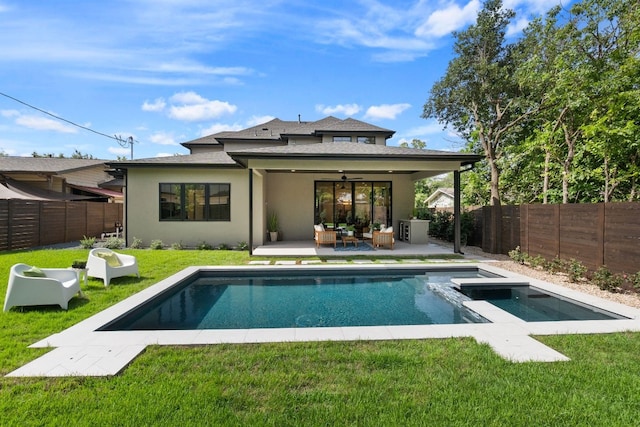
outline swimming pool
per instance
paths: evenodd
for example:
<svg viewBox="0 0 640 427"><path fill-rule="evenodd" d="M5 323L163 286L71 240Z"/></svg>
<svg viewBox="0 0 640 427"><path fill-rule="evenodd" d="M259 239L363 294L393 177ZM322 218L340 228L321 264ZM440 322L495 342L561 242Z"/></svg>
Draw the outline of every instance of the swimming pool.
<svg viewBox="0 0 640 427"><path fill-rule="evenodd" d="M451 269L398 269L383 271L362 268L346 271L336 270L276 270L223 272L202 270L171 287L99 329L103 331L288 328L455 324L488 322L482 315L467 307L466 302L474 300L486 301L526 321L599 320L622 318L613 314L523 285L515 286L499 286L490 284L501 279L474 267ZM466 281L477 283L472 286L455 287L454 283Z"/></svg>
<svg viewBox="0 0 640 427"><path fill-rule="evenodd" d="M475 268L452 271L405 270L401 272L383 272L363 269L348 272L332 270L283 273L279 271L265 271L258 274L237 273L223 275L204 271L177 285L174 289L150 301L106 326L100 330L141 330L279 328L364 326L383 325L416 325L478 323L487 322L481 316L465 307L462 302L465 298L452 288L451 278L471 278L486 277Z"/></svg>

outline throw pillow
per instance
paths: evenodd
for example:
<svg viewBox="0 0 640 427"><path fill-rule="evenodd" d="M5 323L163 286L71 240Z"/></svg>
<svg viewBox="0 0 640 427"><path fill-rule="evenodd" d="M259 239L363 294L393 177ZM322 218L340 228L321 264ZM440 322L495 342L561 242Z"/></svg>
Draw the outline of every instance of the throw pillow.
<svg viewBox="0 0 640 427"><path fill-rule="evenodd" d="M96 255L101 258L105 260L110 267L118 267L122 265L119 259L115 253L97 252Z"/></svg>
<svg viewBox="0 0 640 427"><path fill-rule="evenodd" d="M34 266L32 266L32 267L28 269L23 271L22 274L27 277L46 277L44 273L38 268Z"/></svg>

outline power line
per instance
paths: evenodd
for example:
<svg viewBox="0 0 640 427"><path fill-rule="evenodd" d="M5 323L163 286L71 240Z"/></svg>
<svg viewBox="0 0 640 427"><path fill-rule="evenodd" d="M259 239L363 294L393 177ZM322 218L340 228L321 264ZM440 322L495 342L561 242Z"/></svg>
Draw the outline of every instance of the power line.
<svg viewBox="0 0 640 427"><path fill-rule="evenodd" d="M45 114L50 116L58 120L65 122L74 126L94 133L117 141L121 146L126 147L129 143L131 146L131 157L133 160L133 146L134 142L138 144L138 141L133 139L131 136L126 140L119 136L114 136L103 133L79 124L56 115L34 106L28 103L4 93L0 91L0 95L1 95L14 101Z"/></svg>

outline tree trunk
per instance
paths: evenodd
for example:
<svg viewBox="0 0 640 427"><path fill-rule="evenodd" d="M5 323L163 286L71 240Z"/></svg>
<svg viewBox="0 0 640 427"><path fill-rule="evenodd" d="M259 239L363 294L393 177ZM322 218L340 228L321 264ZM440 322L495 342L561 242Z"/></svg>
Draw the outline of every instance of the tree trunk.
<svg viewBox="0 0 640 427"><path fill-rule="evenodd" d="M501 202L499 186L500 171L492 151L490 151L490 155L487 158L489 163L491 174L490 191L491 189L491 216L490 220L491 228L491 244L488 252L496 254L502 253L502 225Z"/></svg>
<svg viewBox="0 0 640 427"><path fill-rule="evenodd" d="M575 155L575 142L566 124L563 124L562 126L567 147L567 156L565 159L563 167L562 188L563 200L563 204L569 204L568 192L569 194L569 177L571 170L572 163Z"/></svg>
<svg viewBox="0 0 640 427"><path fill-rule="evenodd" d="M545 158L543 178L543 204L548 204L549 177L549 171L551 154L550 150L546 150Z"/></svg>

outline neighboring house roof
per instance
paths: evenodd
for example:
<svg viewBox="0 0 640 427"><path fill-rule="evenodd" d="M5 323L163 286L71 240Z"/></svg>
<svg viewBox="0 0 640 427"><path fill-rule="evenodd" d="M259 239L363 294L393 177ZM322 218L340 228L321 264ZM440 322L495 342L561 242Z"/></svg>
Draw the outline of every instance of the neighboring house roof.
<svg viewBox="0 0 640 427"><path fill-rule="evenodd" d="M314 122L290 121L284 121L276 118L268 122L242 130L221 132L190 141L181 144L186 147L197 145L219 145L226 140L238 140L267 141L271 142L287 140L289 136L320 136L327 133L333 134L342 132L370 134L375 133L382 133L389 139L395 132L391 130L372 125L352 118L340 119L330 116Z"/></svg>
<svg viewBox="0 0 640 427"><path fill-rule="evenodd" d="M32 195L30 195L13 190L2 184L0 184L0 200L11 199L34 200L48 200L45 198L43 198Z"/></svg>
<svg viewBox="0 0 640 427"><path fill-rule="evenodd" d="M438 205L442 206L442 199L445 199L453 204L454 194L454 188L440 188L435 191L425 200L425 204L429 207L437 207Z"/></svg>
<svg viewBox="0 0 640 427"><path fill-rule="evenodd" d="M59 200L87 200L96 199L94 197L78 195L37 188L19 181L17 181L10 179L5 179L7 187L12 191L23 195L23 198L32 199Z"/></svg>
<svg viewBox="0 0 640 427"><path fill-rule="evenodd" d="M100 164L104 164L106 160L92 159L49 158L45 157L40 158L32 157L0 156L0 172L23 173L42 173L57 174L66 173L89 167L93 167Z"/></svg>
<svg viewBox="0 0 640 427"><path fill-rule="evenodd" d="M69 187L88 193L95 194L96 196L109 197L116 199L123 199L123 193L119 191L111 190L103 188L95 187L90 187L77 185L69 184Z"/></svg>

